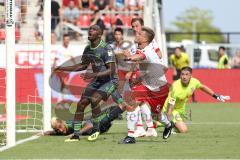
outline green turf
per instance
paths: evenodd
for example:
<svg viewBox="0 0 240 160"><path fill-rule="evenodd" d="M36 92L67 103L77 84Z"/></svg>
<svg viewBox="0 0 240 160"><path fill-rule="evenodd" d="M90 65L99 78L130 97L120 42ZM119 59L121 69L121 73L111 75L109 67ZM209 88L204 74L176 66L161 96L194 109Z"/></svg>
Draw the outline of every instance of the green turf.
<svg viewBox="0 0 240 160"><path fill-rule="evenodd" d="M10 159L14 158L27 159L49 159L53 158L58 159L77 159L84 158L88 159L93 158L138 158L142 159L165 158L192 158L215 159L240 158L240 117L239 119L240 111L240 104L233 103L231 104L217 104L191 104L192 116L192 120L189 125L189 132L186 134L180 134L172 135L166 142L161 138L162 134L162 128L159 129L159 137L155 138L138 138L136 144L128 145L121 145L116 143L126 135L126 126L125 121L116 121L116 122L107 134L101 135L97 141L91 143L87 141L86 137L82 137L81 142L67 143L63 142L67 137L42 137L36 140L22 144L0 153L0 159Z"/></svg>

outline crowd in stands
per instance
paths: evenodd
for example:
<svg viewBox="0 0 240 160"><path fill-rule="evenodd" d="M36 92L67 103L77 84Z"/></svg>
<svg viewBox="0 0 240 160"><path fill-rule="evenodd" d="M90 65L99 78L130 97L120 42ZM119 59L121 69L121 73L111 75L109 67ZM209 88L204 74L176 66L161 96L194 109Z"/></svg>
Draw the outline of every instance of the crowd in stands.
<svg viewBox="0 0 240 160"><path fill-rule="evenodd" d="M15 0L15 14L16 30L15 34L16 42L18 42L20 38L20 28L22 23L26 23L25 18L25 17L27 13L27 0ZM4 41L5 39L5 0L0 0L0 42Z"/></svg>
<svg viewBox="0 0 240 160"><path fill-rule="evenodd" d="M111 29L112 26L121 26L124 28L131 28L131 19L137 16L142 16L142 12L145 0L51 0L51 30L55 36L56 29L60 22L67 23L73 25L82 29L87 29L90 25L94 24L98 24L106 30ZM43 5L43 0L39 0L40 8L37 15L38 19L36 23L36 31L35 35L36 39L42 39L42 29L40 26L43 20L42 16L43 8L42 3ZM78 39L79 34L75 33L73 34L69 34L74 36L71 37ZM72 30L68 28L68 31L72 32Z"/></svg>

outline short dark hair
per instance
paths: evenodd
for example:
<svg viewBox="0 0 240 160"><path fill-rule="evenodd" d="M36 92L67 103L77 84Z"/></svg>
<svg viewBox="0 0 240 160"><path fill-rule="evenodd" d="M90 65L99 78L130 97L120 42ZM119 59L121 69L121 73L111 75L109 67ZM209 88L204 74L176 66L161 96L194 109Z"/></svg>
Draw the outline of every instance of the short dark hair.
<svg viewBox="0 0 240 160"><path fill-rule="evenodd" d="M220 45L219 50L221 49L225 51L227 49L223 46L221 46Z"/></svg>
<svg viewBox="0 0 240 160"><path fill-rule="evenodd" d="M144 22L142 18L140 17L135 17L137 18L133 18L131 21L131 24L133 24L133 23L138 21L143 27L144 23Z"/></svg>
<svg viewBox="0 0 240 160"><path fill-rule="evenodd" d="M145 26L141 28L141 30L146 32L147 34L148 41L149 43L152 42L153 38L154 40L155 35L154 31L150 28L149 27L145 27Z"/></svg>
<svg viewBox="0 0 240 160"><path fill-rule="evenodd" d="M181 51L182 51L182 48L180 47L175 47L175 50L178 49Z"/></svg>
<svg viewBox="0 0 240 160"><path fill-rule="evenodd" d="M188 66L186 66L182 68L181 71L181 72L184 71L189 71L192 75L192 68Z"/></svg>
<svg viewBox="0 0 240 160"><path fill-rule="evenodd" d="M63 38L67 37L71 36L70 35L66 33L66 34L63 35Z"/></svg>
<svg viewBox="0 0 240 160"><path fill-rule="evenodd" d="M116 29L115 27L114 33L116 32L120 32L123 36L123 29L119 27L117 27Z"/></svg>

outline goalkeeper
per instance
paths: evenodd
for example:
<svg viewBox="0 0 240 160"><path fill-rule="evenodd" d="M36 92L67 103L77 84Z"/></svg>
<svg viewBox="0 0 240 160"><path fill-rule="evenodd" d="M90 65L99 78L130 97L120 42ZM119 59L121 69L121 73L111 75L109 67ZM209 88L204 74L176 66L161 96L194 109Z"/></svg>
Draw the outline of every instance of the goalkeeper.
<svg viewBox="0 0 240 160"><path fill-rule="evenodd" d="M229 100L230 98L229 96L225 96L219 95L215 93L209 88L205 85L201 84L201 82L195 78L192 77L192 68L188 67L182 67L180 75L180 79L174 82L171 87L170 91L164 105L162 112L161 121L166 125L165 129L163 133L163 139L167 139L171 134L171 131L174 126L176 128L178 132L183 133L187 132L187 126L185 122L184 123L184 119L186 104L188 100L192 95L196 89L199 89L216 99L222 102L225 102L225 100Z"/></svg>

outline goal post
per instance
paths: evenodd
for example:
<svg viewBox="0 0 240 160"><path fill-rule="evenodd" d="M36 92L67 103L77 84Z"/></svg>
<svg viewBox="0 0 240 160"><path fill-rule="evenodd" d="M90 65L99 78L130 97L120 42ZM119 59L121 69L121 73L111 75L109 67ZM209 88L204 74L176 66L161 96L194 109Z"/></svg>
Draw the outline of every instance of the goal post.
<svg viewBox="0 0 240 160"><path fill-rule="evenodd" d="M43 119L44 117L43 124L44 125L43 127L44 131L50 130L51 126L50 127L51 111L51 89L49 85L49 79L51 75L51 55L50 57L51 51L51 16L48 15L51 15L51 1L49 0L44 0L44 24L44 33L43 35L44 39L43 43L44 47L44 51L43 53L44 57L43 68L43 76L44 74L43 87Z"/></svg>
<svg viewBox="0 0 240 160"><path fill-rule="evenodd" d="M6 62L6 113L7 117L6 122L6 126L7 146L14 146L16 142L16 113L16 94L15 90L16 90L15 82L16 78L15 71L16 67L15 66L15 36L12 35L15 35L15 0L6 0L6 6L5 4L6 12Z"/></svg>
<svg viewBox="0 0 240 160"><path fill-rule="evenodd" d="M15 7L16 3L15 0L5 0L5 13L3 13L5 17L5 43L0 44L0 48L4 54L2 62L6 62L4 66L1 62L1 70L1 81L0 83L1 93L4 89L4 93L0 95L3 96L5 100L0 100L0 129L0 152L6 149L29 140L33 140L36 132L46 131L51 129L51 124L50 124L52 108L52 101L51 88L49 82L51 74L52 55L51 50L51 15L51 0L44 0L43 15L43 39L42 43L31 41L29 37L33 36L32 23L24 23L16 18L17 15ZM33 52L36 56L39 53L39 66L31 66L30 61ZM19 24L22 25L20 30L25 30L24 35L16 45L16 31L19 30ZM28 62L20 67L19 63L20 53L24 53L21 55L28 55L28 57L23 59ZM30 6L35 5L33 1L28 0L26 5L30 11ZM26 17L29 19L29 17L36 13L31 11ZM6 71L6 76L2 77L2 76ZM28 78L31 79L28 84ZM43 65L40 61L43 60ZM35 81L33 86L33 80Z"/></svg>

